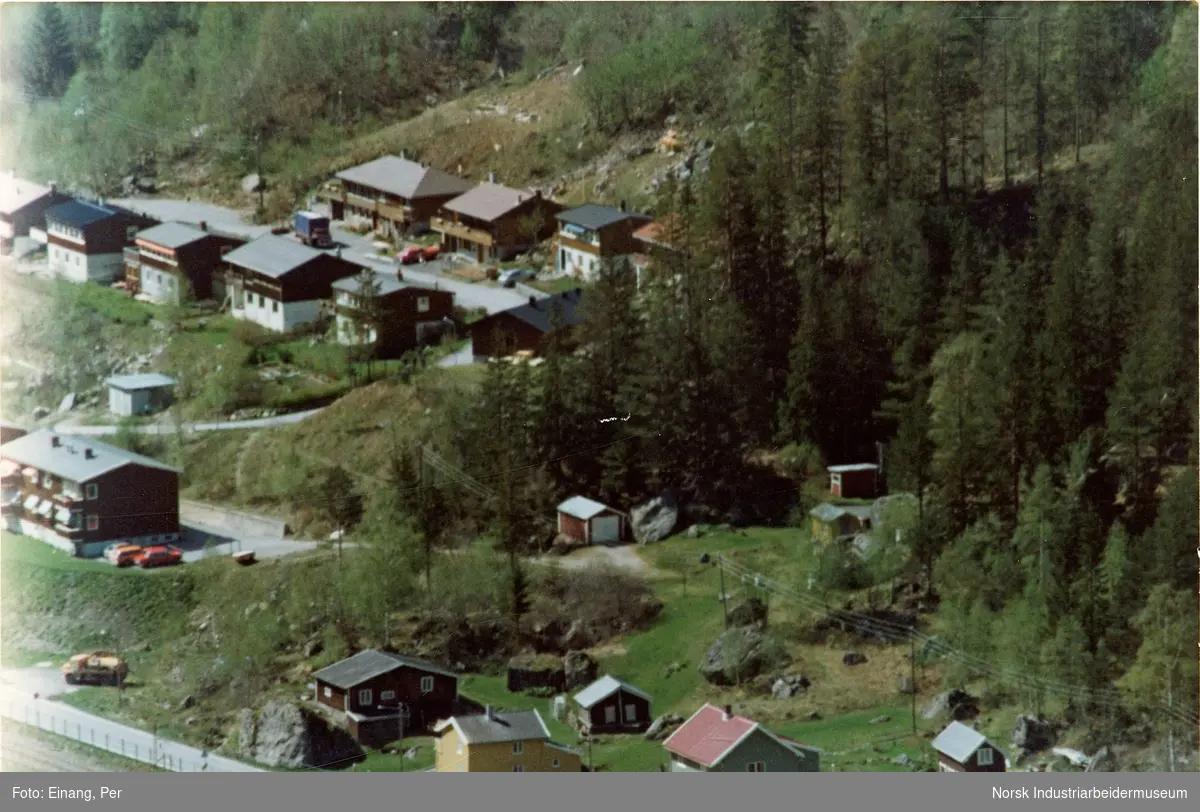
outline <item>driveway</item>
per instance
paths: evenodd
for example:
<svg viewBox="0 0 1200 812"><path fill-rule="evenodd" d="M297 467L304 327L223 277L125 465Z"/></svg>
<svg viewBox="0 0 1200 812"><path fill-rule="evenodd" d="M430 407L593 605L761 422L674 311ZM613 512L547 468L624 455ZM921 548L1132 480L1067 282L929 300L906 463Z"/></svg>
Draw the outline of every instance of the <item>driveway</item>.
<svg viewBox="0 0 1200 812"><path fill-rule="evenodd" d="M141 730L90 714L46 697L64 693L67 689L55 665L51 663L49 667L32 669L0 669L0 715L27 724L146 763L151 763L172 771L245 772L266 772L262 769L235 760L205 753L195 748L159 737L153 733Z"/></svg>
<svg viewBox="0 0 1200 812"><path fill-rule="evenodd" d="M654 569L638 555L635 545L625 544L609 546L597 544L577 549L564 556L546 556L536 559L536 563L572 570L584 569L593 565L608 566L645 575L654 574Z"/></svg>
<svg viewBox="0 0 1200 812"><path fill-rule="evenodd" d="M272 417L233 421L199 422L188 422L183 424L183 430L190 432L199 432L229 430L243 430L269 428L290 425L301 421L322 411L323 408L291 413ZM77 425L65 422L50 427L52 431L83 436L103 436L115 434L121 429L117 425ZM174 434L176 427L169 422L140 425L133 428L136 432L146 434L167 435Z"/></svg>
<svg viewBox="0 0 1200 812"><path fill-rule="evenodd" d="M443 367L448 367L469 365L474 363L473 350L472 344L469 340L465 347L445 357L438 362L438 366Z"/></svg>
<svg viewBox="0 0 1200 812"><path fill-rule="evenodd" d="M231 537L228 532L216 527L195 522L190 522L182 525L181 539L175 546L184 551L183 560L187 562L199 561L209 557L228 555L238 552L253 550L257 560L282 557L293 554L312 551L319 547L319 542L250 536Z"/></svg>

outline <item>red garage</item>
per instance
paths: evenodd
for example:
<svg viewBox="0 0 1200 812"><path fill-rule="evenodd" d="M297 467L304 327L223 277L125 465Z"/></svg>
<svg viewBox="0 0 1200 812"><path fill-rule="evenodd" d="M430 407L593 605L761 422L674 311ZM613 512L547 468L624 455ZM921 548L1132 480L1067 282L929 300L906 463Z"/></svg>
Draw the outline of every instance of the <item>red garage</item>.
<svg viewBox="0 0 1200 812"><path fill-rule="evenodd" d="M830 476L830 492L833 497L852 499L857 498L874 498L881 495L880 468L877 464L856 464L831 466L827 469Z"/></svg>
<svg viewBox="0 0 1200 812"><path fill-rule="evenodd" d="M565 501L558 506L558 533L573 540L587 544L621 541L625 536L626 522L623 514L598 502L577 495Z"/></svg>

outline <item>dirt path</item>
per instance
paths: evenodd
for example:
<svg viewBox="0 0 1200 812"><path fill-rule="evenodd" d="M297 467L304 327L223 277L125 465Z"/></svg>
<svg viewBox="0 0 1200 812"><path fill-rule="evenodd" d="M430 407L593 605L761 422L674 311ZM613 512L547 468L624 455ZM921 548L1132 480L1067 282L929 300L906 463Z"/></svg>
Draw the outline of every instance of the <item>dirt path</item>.
<svg viewBox="0 0 1200 812"><path fill-rule="evenodd" d="M593 564L605 564L620 569L634 572L651 578L661 574L640 556L635 545L623 545L610 547L597 545L578 549L565 556L544 556L535 560L537 563L574 570L585 568Z"/></svg>

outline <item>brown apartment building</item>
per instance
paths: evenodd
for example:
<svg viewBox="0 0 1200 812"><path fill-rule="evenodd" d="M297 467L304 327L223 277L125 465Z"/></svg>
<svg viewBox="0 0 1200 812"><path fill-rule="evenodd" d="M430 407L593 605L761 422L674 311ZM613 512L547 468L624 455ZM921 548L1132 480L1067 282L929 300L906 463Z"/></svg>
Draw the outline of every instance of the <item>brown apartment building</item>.
<svg viewBox="0 0 1200 812"><path fill-rule="evenodd" d="M471 189L473 183L406 158L389 155L337 173L334 181L321 195L329 202L333 219L369 222L375 232L391 239L404 235L422 233L428 230L431 220L445 203Z"/></svg>
<svg viewBox="0 0 1200 812"><path fill-rule="evenodd" d="M164 304L178 303L191 299L203 301L214 297L214 275L220 281L222 259L225 254L244 243L242 239L209 233L205 222L198 228L171 221L137 233L134 246L124 250L126 287L130 292L143 294L155 303Z"/></svg>
<svg viewBox="0 0 1200 812"><path fill-rule="evenodd" d="M442 250L464 254L481 263L507 261L554 234L556 226L555 216L563 209L562 205L545 198L538 192L514 189L489 181L447 202L439 215L432 220L432 229L442 235Z"/></svg>
<svg viewBox="0 0 1200 812"><path fill-rule="evenodd" d="M83 558L99 557L107 545L118 542L146 544L175 542L179 536L179 471L174 467L91 438L38 430L0 446L0 502L6 530L35 538Z"/></svg>
<svg viewBox="0 0 1200 812"><path fill-rule="evenodd" d="M372 344L376 358L395 358L434 339L452 327L454 312L454 292L438 289L436 281L432 286L413 283L403 279L402 274L366 270L367 277L372 283L374 302L368 301L367 289L363 284L363 274L338 280L332 286L337 341L344 345Z"/></svg>

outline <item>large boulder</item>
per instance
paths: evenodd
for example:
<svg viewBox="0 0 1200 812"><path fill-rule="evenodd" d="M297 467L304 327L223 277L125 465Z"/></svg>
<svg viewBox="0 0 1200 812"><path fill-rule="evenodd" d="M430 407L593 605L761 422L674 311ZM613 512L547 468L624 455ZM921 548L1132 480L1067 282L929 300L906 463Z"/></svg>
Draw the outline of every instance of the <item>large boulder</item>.
<svg viewBox="0 0 1200 812"><path fill-rule="evenodd" d="M771 692L773 698L781 700L788 699L803 693L811 686L811 681L803 675L784 675L776 678L773 682Z"/></svg>
<svg viewBox="0 0 1200 812"><path fill-rule="evenodd" d="M645 740L656 741L664 738L670 733L671 729L680 724L684 721L682 717L674 714L664 714L654 720L644 733Z"/></svg>
<svg viewBox="0 0 1200 812"><path fill-rule="evenodd" d="M1055 723L1042 717L1036 717L1028 715L1023 715L1018 717L1011 735L1011 740L1014 747L1026 752L1040 752L1052 747L1057 742L1059 726Z"/></svg>
<svg viewBox="0 0 1200 812"><path fill-rule="evenodd" d="M565 689L569 691L575 688L585 686L596 680L598 668L597 664L585 651L570 651L563 657L563 666L565 678Z"/></svg>
<svg viewBox="0 0 1200 812"><path fill-rule="evenodd" d="M843 654L842 660L844 665L851 666L862 664L867 662L867 657L864 655L856 651L848 651Z"/></svg>
<svg viewBox="0 0 1200 812"><path fill-rule="evenodd" d="M923 710L923 718L929 720L934 719L944 714L949 714L952 719L959 721L975 718L979 715L979 699L964 691L958 689L938 694Z"/></svg>
<svg viewBox="0 0 1200 812"><path fill-rule="evenodd" d="M760 630L752 626L738 628L732 628L720 636L709 649L699 670L708 682L715 685L728 686L758 676L766 665L763 649L764 638Z"/></svg>
<svg viewBox="0 0 1200 812"><path fill-rule="evenodd" d="M733 609L729 615L729 623L733 626L741 627L765 624L768 616L768 607L760 598L752 597Z"/></svg>
<svg viewBox="0 0 1200 812"><path fill-rule="evenodd" d="M678 521L678 506L672 492L668 490L661 495L642 505L634 507L630 513L632 531L636 541L641 544L657 542L667 538L674 530Z"/></svg>
<svg viewBox="0 0 1200 812"><path fill-rule="evenodd" d="M241 182L241 187L246 194L251 194L260 191L265 185L260 175L254 173L244 176Z"/></svg>
<svg viewBox="0 0 1200 812"><path fill-rule="evenodd" d="M281 700L272 700L265 705L260 714L244 708L239 715L238 755L270 767L293 769L351 763L365 757L363 750L347 731L330 723L317 713L293 703Z"/></svg>

